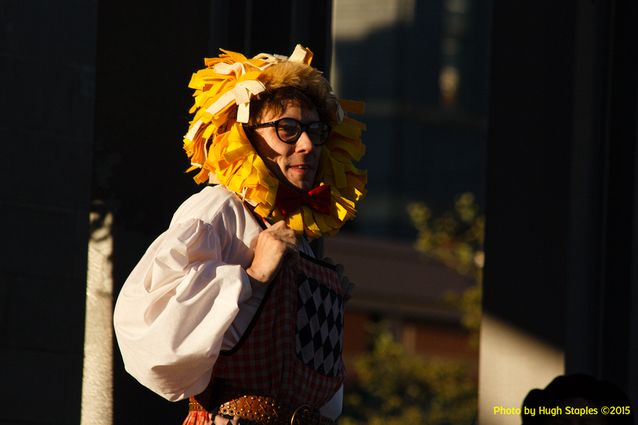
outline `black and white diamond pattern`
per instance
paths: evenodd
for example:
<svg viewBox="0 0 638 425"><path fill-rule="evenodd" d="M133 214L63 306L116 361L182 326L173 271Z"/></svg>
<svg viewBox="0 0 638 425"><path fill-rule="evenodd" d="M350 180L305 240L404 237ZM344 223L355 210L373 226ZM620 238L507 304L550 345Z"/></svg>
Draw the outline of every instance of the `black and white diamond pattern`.
<svg viewBox="0 0 638 425"><path fill-rule="evenodd" d="M326 376L335 376L341 371L342 338L344 307L343 300L340 296L310 277L301 282L298 289L299 299L299 306L297 318L296 352L304 364Z"/></svg>

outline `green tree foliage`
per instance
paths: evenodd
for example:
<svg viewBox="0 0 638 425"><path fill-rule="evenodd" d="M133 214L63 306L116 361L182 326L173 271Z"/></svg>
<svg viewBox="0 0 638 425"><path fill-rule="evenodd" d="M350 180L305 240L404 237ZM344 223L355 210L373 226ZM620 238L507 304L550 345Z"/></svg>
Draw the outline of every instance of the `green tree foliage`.
<svg viewBox="0 0 638 425"><path fill-rule="evenodd" d="M416 424L441 425L468 425L473 423L476 413L476 385L469 371L470 367L462 362L443 359L431 359L425 360L421 357L407 352L394 338L386 322L382 322L372 328L373 346L371 351L357 358L354 363L354 374L356 378L346 391L344 413L339 425L393 425Z"/></svg>
<svg viewBox="0 0 638 425"><path fill-rule="evenodd" d="M339 423L343 425L382 425L417 424L440 425L468 425L476 422L477 392L475 375L475 365L460 360L425 358L408 352L393 336L389 326L386 322L380 322L370 328L371 350L355 359L349 372L354 378L348 387L344 401L344 414ZM408 205L408 212L418 232L415 247L429 259L440 262L461 274L474 280L475 284L461 294L448 293L447 300L460 311L462 324L470 331L473 348L477 348L481 312L480 308L483 260L484 218L470 193L465 193L457 197L453 209L435 217L426 203L416 203Z"/></svg>
<svg viewBox="0 0 638 425"><path fill-rule="evenodd" d="M462 324L474 334L474 344L478 343L478 335L481 314L482 274L484 259L483 245L484 241L485 219L475 202L474 196L470 193L464 193L457 197L453 209L433 218L430 208L424 203L413 203L408 206L408 212L418 232L415 247L427 257L444 264L459 273L472 279L476 283L462 294L448 293L448 301L459 308L462 315Z"/></svg>

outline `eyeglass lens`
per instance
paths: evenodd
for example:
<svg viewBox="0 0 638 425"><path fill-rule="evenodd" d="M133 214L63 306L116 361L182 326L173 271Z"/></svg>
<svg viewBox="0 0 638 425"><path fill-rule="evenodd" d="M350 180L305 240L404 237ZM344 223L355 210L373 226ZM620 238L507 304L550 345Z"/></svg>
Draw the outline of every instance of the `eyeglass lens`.
<svg viewBox="0 0 638 425"><path fill-rule="evenodd" d="M304 125L300 122L294 119L289 118L285 118L278 121L276 125L277 134L280 139L285 142L296 142L305 130L315 145L316 144L320 144L325 142L329 133L329 126L322 122L314 122Z"/></svg>

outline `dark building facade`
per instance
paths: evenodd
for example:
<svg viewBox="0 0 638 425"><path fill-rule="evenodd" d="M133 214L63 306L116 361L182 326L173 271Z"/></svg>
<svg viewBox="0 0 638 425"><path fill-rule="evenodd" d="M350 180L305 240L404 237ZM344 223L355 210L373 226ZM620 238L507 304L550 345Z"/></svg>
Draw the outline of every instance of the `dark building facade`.
<svg viewBox="0 0 638 425"><path fill-rule="evenodd" d="M637 155L638 46L635 25L638 10L634 1L591 2L587 1L515 3L495 0L492 17L490 95L487 155L487 202L486 259L481 350L480 398L480 423L515 423L508 419L492 415L492 406L512 402L518 407L527 390L545 387L554 376L564 373L585 373L614 382L630 394L635 406L638 399L638 272ZM513 352L514 341L526 341L527 353Z"/></svg>

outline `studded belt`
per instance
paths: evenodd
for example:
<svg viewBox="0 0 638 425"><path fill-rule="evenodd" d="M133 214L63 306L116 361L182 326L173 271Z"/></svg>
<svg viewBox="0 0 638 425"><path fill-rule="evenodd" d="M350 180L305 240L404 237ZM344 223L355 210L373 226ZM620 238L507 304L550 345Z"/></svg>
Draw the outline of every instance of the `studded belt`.
<svg viewBox="0 0 638 425"><path fill-rule="evenodd" d="M227 401L220 405L217 411L217 415L221 415L229 418L238 417L240 420L240 425L312 425L334 425L337 423L332 420L319 414L317 410L313 409L306 405L303 405L296 408L291 408L282 404L275 399L270 397L246 395ZM189 411L206 411L206 408L199 403L193 396L189 400Z"/></svg>

